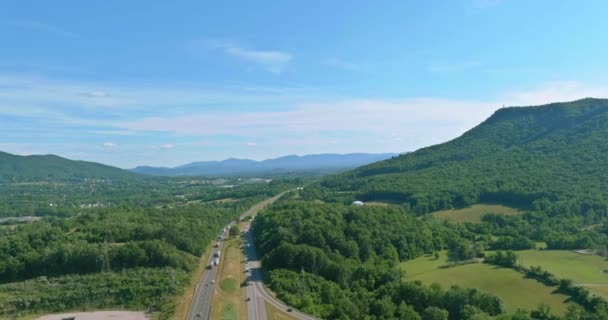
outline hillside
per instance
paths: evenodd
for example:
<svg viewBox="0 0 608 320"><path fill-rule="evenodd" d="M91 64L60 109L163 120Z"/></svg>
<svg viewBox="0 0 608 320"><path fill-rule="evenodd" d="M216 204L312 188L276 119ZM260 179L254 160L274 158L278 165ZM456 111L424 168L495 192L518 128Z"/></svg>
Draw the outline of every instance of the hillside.
<svg viewBox="0 0 608 320"><path fill-rule="evenodd" d="M114 167L92 162L70 160L53 155L41 155L21 156L0 152L0 177L5 181L58 181L89 178L96 179L113 179L138 177L139 175Z"/></svg>
<svg viewBox="0 0 608 320"><path fill-rule="evenodd" d="M299 156L293 155L259 161L244 159L236 159L232 158L221 161L208 161L196 162L172 168L141 166L134 169L132 171L144 174L162 176L189 176L204 175L208 176L260 174L277 174L291 172L335 172L342 170L350 169L377 161L383 160L398 155L393 153L383 154L377 154L356 153L352 154L324 154Z"/></svg>
<svg viewBox="0 0 608 320"><path fill-rule="evenodd" d="M354 170L327 178L317 188L310 188L307 193L308 198L324 198L328 201L348 202L357 199L365 201L383 201L410 205L418 214L483 202L508 203L521 206L540 205L548 200L552 202L561 202L570 210L574 202L583 213L593 208L595 212L607 213L608 184L608 100L589 98L572 102L532 107L512 107L500 109L484 122L454 140L358 168Z"/></svg>

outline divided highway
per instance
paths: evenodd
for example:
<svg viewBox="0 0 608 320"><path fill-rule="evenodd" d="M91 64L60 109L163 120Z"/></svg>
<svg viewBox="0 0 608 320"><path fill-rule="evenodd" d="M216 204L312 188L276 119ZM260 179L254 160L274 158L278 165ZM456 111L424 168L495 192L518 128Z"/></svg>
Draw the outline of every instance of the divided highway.
<svg viewBox="0 0 608 320"><path fill-rule="evenodd" d="M248 302L247 310L249 320L267 320L266 302L271 305L280 310L287 312L295 319L308 320L317 320L317 319L289 307L268 293L263 286L260 268L261 265L257 257L253 243L253 237L250 230L250 223L248 223L243 237L245 248L246 263L245 267L250 269L248 273L250 280L246 289ZM211 304L214 291L217 272L219 266L216 266L212 269L205 269L201 278L196 286L193 298L187 316L187 320L205 320L210 319ZM263 208L279 199L286 191L256 204L249 209L240 216L241 220L245 219L250 216L254 215ZM206 266L211 264L215 258L212 253ZM218 263L223 263L225 257L222 257ZM222 232L227 232L228 228L225 228ZM219 250L214 248L212 252Z"/></svg>
<svg viewBox="0 0 608 320"><path fill-rule="evenodd" d="M187 320L204 319L209 319L210 317L211 304L215 283L216 276L218 268L215 265L212 270L207 267L213 263L214 257L213 252L221 248L213 248L212 253L207 262L206 267L200 280L196 286L193 298L187 316Z"/></svg>

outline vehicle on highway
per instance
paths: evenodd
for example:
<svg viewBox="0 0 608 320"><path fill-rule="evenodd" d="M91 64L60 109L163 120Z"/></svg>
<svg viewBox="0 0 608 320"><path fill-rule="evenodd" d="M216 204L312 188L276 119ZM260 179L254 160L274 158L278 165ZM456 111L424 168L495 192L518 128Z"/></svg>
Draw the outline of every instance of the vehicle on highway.
<svg viewBox="0 0 608 320"><path fill-rule="evenodd" d="M292 308L288 308L287 311L287 312L291 312L294 310Z"/></svg>
<svg viewBox="0 0 608 320"><path fill-rule="evenodd" d="M211 280L211 284L214 284L215 282L215 280Z"/></svg>

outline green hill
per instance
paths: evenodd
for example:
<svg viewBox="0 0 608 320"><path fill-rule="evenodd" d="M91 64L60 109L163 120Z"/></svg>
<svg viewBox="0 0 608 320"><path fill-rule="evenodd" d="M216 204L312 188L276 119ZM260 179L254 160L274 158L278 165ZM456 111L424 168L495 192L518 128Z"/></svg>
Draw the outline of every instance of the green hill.
<svg viewBox="0 0 608 320"><path fill-rule="evenodd" d="M59 181L88 179L117 179L138 177L140 175L114 167L92 162L70 160L53 155L43 155L21 156L0 152L0 178L4 181L18 182L27 181Z"/></svg>
<svg viewBox="0 0 608 320"><path fill-rule="evenodd" d="M563 210L588 212L591 208L596 213L606 214L608 210L608 107L608 100L587 98L583 100L532 107L512 107L500 109L484 122L454 140L365 166L324 180L317 186L309 189L306 196L310 198L322 198L327 201L348 202L354 200L391 202L410 206L418 214L456 207L461 207L481 202L492 202L522 206L541 206L549 202L561 204Z"/></svg>

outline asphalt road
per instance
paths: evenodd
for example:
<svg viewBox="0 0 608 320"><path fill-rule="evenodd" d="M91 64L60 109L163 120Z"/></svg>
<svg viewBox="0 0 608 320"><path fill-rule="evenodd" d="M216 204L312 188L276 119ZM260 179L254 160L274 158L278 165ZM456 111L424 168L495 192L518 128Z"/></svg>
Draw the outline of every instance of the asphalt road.
<svg viewBox="0 0 608 320"><path fill-rule="evenodd" d="M210 313L213 293L216 285L211 283L212 280L216 279L217 271L219 266L214 266L213 270L205 269L201 278L196 286L194 295L187 316L187 320L205 320L210 319L211 314ZM267 205L273 203L285 193L280 194L256 204L249 209L240 216L240 220L255 214ZM265 307L263 300L259 298L259 304L252 304L257 306L254 310L250 310L251 304L248 307L249 314L257 314L260 316L254 319L267 319ZM214 258L212 254L206 265L209 266ZM214 252L222 248L213 248L213 252ZM220 260L220 264L223 263L223 256ZM246 288L249 296L249 292L250 288Z"/></svg>
<svg viewBox="0 0 608 320"><path fill-rule="evenodd" d="M261 273L261 264L257 257L254 245L249 223L246 228L243 238L244 239L246 263L245 267L249 269L248 275L250 280L246 290L248 300L248 319L253 320L268 320L265 302L280 310L293 310L288 313L295 319L306 320L319 320L288 306L268 293L263 285ZM217 270L219 266L215 266L212 270L206 269L195 290L194 296L188 313L187 320L205 320L210 319L210 315L211 303L214 289L216 285L210 282L216 278ZM255 214L266 206L278 200L285 192L265 200L253 206L240 216L241 220ZM207 263L208 266L214 259L213 254ZM213 252L217 251L220 248L214 248ZM223 256L219 262L223 264Z"/></svg>
<svg viewBox="0 0 608 320"><path fill-rule="evenodd" d="M216 278L216 276L218 267L216 266L212 269L205 269L201 278L196 286L195 291L189 310L187 317L187 320L210 319L210 315L211 301L215 285L210 282ZM214 259L213 254L207 262L208 267ZM220 249L221 248L213 248L212 253ZM220 263L223 261L220 258Z"/></svg>

